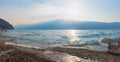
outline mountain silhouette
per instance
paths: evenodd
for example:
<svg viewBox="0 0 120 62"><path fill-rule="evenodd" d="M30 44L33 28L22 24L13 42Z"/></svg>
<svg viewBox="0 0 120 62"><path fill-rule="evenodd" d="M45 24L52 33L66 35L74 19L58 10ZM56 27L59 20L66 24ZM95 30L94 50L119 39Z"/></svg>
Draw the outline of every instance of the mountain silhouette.
<svg viewBox="0 0 120 62"><path fill-rule="evenodd" d="M82 22L76 21L70 22L66 22L62 20L54 20L52 21L39 23L35 24L27 25L19 25L14 28L19 29L120 29L120 22L107 23L105 22Z"/></svg>

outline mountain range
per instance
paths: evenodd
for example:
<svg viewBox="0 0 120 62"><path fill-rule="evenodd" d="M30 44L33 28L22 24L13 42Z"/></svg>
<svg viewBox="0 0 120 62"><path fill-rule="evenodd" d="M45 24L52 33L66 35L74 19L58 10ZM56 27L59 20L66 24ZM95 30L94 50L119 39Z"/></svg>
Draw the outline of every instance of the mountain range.
<svg viewBox="0 0 120 62"><path fill-rule="evenodd" d="M89 22L85 21L87 22L74 21L70 22L66 21L66 22L62 20L54 20L52 21L39 23L27 25L18 25L14 28L19 29L37 29L35 30L39 29L43 30L52 29L120 29L120 22L113 22L109 23L105 22Z"/></svg>

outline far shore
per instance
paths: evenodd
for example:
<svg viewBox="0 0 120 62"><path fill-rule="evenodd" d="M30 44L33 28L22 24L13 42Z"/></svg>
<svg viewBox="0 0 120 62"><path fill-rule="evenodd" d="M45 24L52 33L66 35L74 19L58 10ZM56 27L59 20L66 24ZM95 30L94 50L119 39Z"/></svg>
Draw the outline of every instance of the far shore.
<svg viewBox="0 0 120 62"><path fill-rule="evenodd" d="M29 47L19 46L11 44L7 44L5 40L0 40L0 62L119 62L120 60L120 55L117 55L106 52L94 51L85 49L71 48L58 47L48 48L39 48Z"/></svg>

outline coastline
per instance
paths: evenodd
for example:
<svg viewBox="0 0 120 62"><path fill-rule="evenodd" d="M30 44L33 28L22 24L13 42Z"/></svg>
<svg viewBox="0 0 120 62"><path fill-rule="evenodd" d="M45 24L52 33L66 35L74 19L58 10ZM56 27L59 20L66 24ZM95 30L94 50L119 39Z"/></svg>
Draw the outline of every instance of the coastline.
<svg viewBox="0 0 120 62"><path fill-rule="evenodd" d="M68 53L68 54L76 56L87 60L89 59L93 61L94 62L94 61L101 62L119 62L120 61L119 57L120 59L120 55L116 55L106 52L94 51L85 49L71 48L65 48L57 47L55 48L50 48L50 50L59 51L59 52Z"/></svg>
<svg viewBox="0 0 120 62"><path fill-rule="evenodd" d="M53 61L48 59L48 58L40 56L37 56L37 54L33 54L26 51L26 52L16 48L17 46L16 47L12 45L9 45L5 44L5 42L0 41L0 52L1 56L0 57L0 62L55 62ZM14 49L14 50L4 54L2 54L4 52L10 50L10 49Z"/></svg>
<svg viewBox="0 0 120 62"><path fill-rule="evenodd" d="M5 54L0 56L0 61L3 62L8 62L13 61L11 62L22 61L19 59L23 59L22 62L27 62L25 61L30 62L103 62L103 61L107 62L111 61L112 62L118 62L120 61L119 57L120 59L120 55L116 55L109 53L105 51L106 52L95 51L86 49L78 48L74 48L60 47L44 48L37 47L33 46L24 45L16 44L8 42L7 42L4 40L0 40L0 51L1 53L7 50L14 49L14 50L9 52ZM17 60L14 60L15 59Z"/></svg>
<svg viewBox="0 0 120 62"><path fill-rule="evenodd" d="M36 61L41 62L77 62L83 60L81 61L86 61L86 60L79 58L75 56L70 55L66 53L64 53L53 51L48 50L44 48L43 49L41 48L32 47L31 45L31 47L27 46L23 45L25 46L18 44L16 44L8 42L0 42L1 46L0 47L1 51L4 52L11 49L14 49L14 51L12 51L1 56L0 57L1 57L0 61L5 62L9 59L7 58L12 59L10 61L14 62L13 58L10 58L17 55L19 57L14 57L14 59L19 59L15 61L17 61L23 57L24 59L28 59L27 62L35 62ZM38 58L35 58L31 56L28 55L28 54L36 56ZM30 61L31 60L36 60L34 61ZM31 58L33 59L29 59L29 57ZM23 52L23 55L20 55L22 54ZM19 54L20 52L21 54ZM22 62L24 62L23 60ZM7 57L8 56L10 57Z"/></svg>

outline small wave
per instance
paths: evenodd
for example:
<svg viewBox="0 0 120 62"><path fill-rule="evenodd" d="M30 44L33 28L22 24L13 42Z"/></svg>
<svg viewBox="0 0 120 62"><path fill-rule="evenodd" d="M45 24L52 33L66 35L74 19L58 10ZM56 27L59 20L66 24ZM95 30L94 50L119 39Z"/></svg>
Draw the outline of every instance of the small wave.
<svg viewBox="0 0 120 62"><path fill-rule="evenodd" d="M30 42L34 41L39 42L39 40L34 39L30 38L22 37L24 36L19 37L15 36L17 37L13 36L0 36L3 38L9 41L16 42L20 40L23 40L19 42Z"/></svg>
<svg viewBox="0 0 120 62"><path fill-rule="evenodd" d="M101 38L99 41L99 42L104 43L110 43L114 41L115 42L117 42L117 38Z"/></svg>
<svg viewBox="0 0 120 62"><path fill-rule="evenodd" d="M99 37L101 35L97 34L93 34L87 35L88 34L79 36L76 37L88 38Z"/></svg>
<svg viewBox="0 0 120 62"><path fill-rule="evenodd" d="M19 44L10 42L5 42L5 44L9 45L18 46L30 48L41 49L40 47L28 45Z"/></svg>

